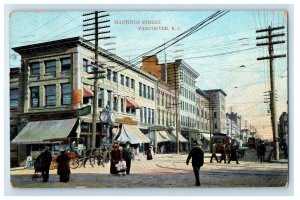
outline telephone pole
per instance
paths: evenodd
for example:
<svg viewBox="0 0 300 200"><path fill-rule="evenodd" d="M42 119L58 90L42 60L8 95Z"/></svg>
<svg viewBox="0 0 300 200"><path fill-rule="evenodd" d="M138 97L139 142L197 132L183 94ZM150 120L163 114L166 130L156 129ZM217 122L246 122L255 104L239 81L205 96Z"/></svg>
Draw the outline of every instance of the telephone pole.
<svg viewBox="0 0 300 200"><path fill-rule="evenodd" d="M278 58L286 57L286 54L276 55L273 54L273 45L285 43L285 41L283 40L273 41L273 38L280 37L286 35L283 33L273 33L273 31L278 30L284 29L284 26L277 27L273 27L269 26L268 28L264 29L257 30L256 33L262 33L267 32L267 35L256 37L257 40L264 39L268 39L268 41L267 42L257 43L256 46L268 46L268 50L269 56L256 58L258 59L256 60L269 60L270 74L270 83L271 87L270 96L270 102L271 118L273 137L274 154L274 158L275 160L279 160L279 139L277 125L276 120L277 122L276 109L275 87L274 71L273 60L273 59Z"/></svg>
<svg viewBox="0 0 300 200"><path fill-rule="evenodd" d="M84 24L83 25L86 29L82 30L85 32L89 32L91 33L84 34L83 37L93 37L91 38L87 38L86 40L87 42L92 41L94 41L95 47L95 56L94 61L92 64L93 68L94 80L94 85L93 83L94 89L93 105L92 122L92 148L96 148L96 126L98 115L98 81L100 78L104 78L106 77L102 75L107 71L103 69L103 64L99 64L98 60L99 46L98 48L99 39L105 39L112 38L110 37L101 37L99 38L99 35L104 34L110 33L110 31L105 30L107 31L97 32L101 29L106 29L110 27L109 25L99 26L99 24L106 23L110 21L111 20L99 20L100 18L104 18L109 16L109 14L104 14L107 12L105 11L96 11L92 12L83 14L84 17L90 17L83 20ZM98 14L102 13L102 15Z"/></svg>

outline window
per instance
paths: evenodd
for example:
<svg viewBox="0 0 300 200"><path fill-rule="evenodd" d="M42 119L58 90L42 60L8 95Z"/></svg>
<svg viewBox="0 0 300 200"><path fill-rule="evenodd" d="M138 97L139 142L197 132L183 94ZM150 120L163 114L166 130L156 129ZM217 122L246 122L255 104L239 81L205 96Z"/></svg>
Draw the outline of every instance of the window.
<svg viewBox="0 0 300 200"><path fill-rule="evenodd" d="M124 112L124 98L121 98L121 112Z"/></svg>
<svg viewBox="0 0 300 200"><path fill-rule="evenodd" d="M142 96L142 84L143 83L139 82L139 96Z"/></svg>
<svg viewBox="0 0 300 200"><path fill-rule="evenodd" d="M39 88L38 86L36 87L31 87L30 90L30 107L33 108L39 107Z"/></svg>
<svg viewBox="0 0 300 200"><path fill-rule="evenodd" d="M164 111L162 111L162 125L165 125L164 120Z"/></svg>
<svg viewBox="0 0 300 200"><path fill-rule="evenodd" d="M104 107L104 104L103 106L104 102L104 89L102 88L100 88L98 94L98 107Z"/></svg>
<svg viewBox="0 0 300 200"><path fill-rule="evenodd" d="M88 60L87 59L83 59L83 71L86 72L91 72L89 67L88 64Z"/></svg>
<svg viewBox="0 0 300 200"><path fill-rule="evenodd" d="M128 88L130 86L129 79L130 81L129 77L126 76L125 80L125 84Z"/></svg>
<svg viewBox="0 0 300 200"><path fill-rule="evenodd" d="M217 118L217 112L214 112L214 118Z"/></svg>
<svg viewBox="0 0 300 200"><path fill-rule="evenodd" d="M46 106L55 106L56 104L56 85L47 85L49 86L45 86L45 91L46 93L45 92L46 102Z"/></svg>
<svg viewBox="0 0 300 200"><path fill-rule="evenodd" d="M147 93L146 89L146 85L144 84L143 84L143 97L146 98L146 91Z"/></svg>
<svg viewBox="0 0 300 200"><path fill-rule="evenodd" d="M112 76L112 72L111 69L107 69L107 79L110 80L111 80Z"/></svg>
<svg viewBox="0 0 300 200"><path fill-rule="evenodd" d="M17 89L11 89L10 92L10 109L17 109L18 107L19 94L19 90Z"/></svg>
<svg viewBox="0 0 300 200"><path fill-rule="evenodd" d="M135 89L135 80L133 79L131 79L131 88L134 89Z"/></svg>
<svg viewBox="0 0 300 200"><path fill-rule="evenodd" d="M111 108L112 98L112 91L107 91L108 97L107 104L109 107L110 108Z"/></svg>
<svg viewBox="0 0 300 200"><path fill-rule="evenodd" d="M214 127L216 130L218 126L217 127L217 123L216 124L215 122Z"/></svg>
<svg viewBox="0 0 300 200"><path fill-rule="evenodd" d="M152 124L154 124L154 109L152 109Z"/></svg>
<svg viewBox="0 0 300 200"><path fill-rule="evenodd" d="M148 117L147 113L147 109L148 108L144 107L144 123L147 123L147 117Z"/></svg>
<svg viewBox="0 0 300 200"><path fill-rule="evenodd" d="M152 117L151 113L151 109L149 107L148 110L148 124L152 123L151 122L151 117Z"/></svg>
<svg viewBox="0 0 300 200"><path fill-rule="evenodd" d="M117 96L114 96L113 101L113 109L114 111L118 111L118 100Z"/></svg>
<svg viewBox="0 0 300 200"><path fill-rule="evenodd" d="M160 112L159 108L157 112L158 114L158 125L160 125Z"/></svg>
<svg viewBox="0 0 300 200"><path fill-rule="evenodd" d="M39 75L40 73L40 63L38 62L34 62L36 63L31 63L30 66L30 75Z"/></svg>
<svg viewBox="0 0 300 200"><path fill-rule="evenodd" d="M69 71L71 68L71 59L69 58L62 58L61 61L61 71Z"/></svg>
<svg viewBox="0 0 300 200"><path fill-rule="evenodd" d="M143 120L143 109L141 107L140 112L140 121L142 124Z"/></svg>
<svg viewBox="0 0 300 200"><path fill-rule="evenodd" d="M117 72L113 72L113 82L116 82L117 84L118 80L118 73Z"/></svg>
<svg viewBox="0 0 300 200"><path fill-rule="evenodd" d="M148 85L147 87L147 92L148 90L147 95L148 93L147 98L150 99L151 99L150 87Z"/></svg>
<svg viewBox="0 0 300 200"><path fill-rule="evenodd" d="M154 100L154 88L151 88L151 100Z"/></svg>
<svg viewBox="0 0 300 200"><path fill-rule="evenodd" d="M124 85L124 75L121 75L121 85Z"/></svg>
<svg viewBox="0 0 300 200"><path fill-rule="evenodd" d="M56 60L48 60L50 61L45 61L45 73L55 73L56 71Z"/></svg>
<svg viewBox="0 0 300 200"><path fill-rule="evenodd" d="M64 83L66 84L61 84L61 105L67 105L71 104L71 84L69 83Z"/></svg>

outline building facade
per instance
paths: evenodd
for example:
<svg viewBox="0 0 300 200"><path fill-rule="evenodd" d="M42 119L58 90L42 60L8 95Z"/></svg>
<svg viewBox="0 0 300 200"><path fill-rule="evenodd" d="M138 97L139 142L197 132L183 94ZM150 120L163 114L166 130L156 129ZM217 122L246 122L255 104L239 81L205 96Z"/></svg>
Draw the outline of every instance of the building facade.
<svg viewBox="0 0 300 200"><path fill-rule="evenodd" d="M233 139L240 139L241 127L241 116L240 116L236 113L230 112L232 113L226 113L227 127L227 135Z"/></svg>
<svg viewBox="0 0 300 200"><path fill-rule="evenodd" d="M204 91L207 95L209 99L209 107L211 115L210 117L211 119L211 129L213 133L220 133L225 134L227 133L227 129L226 110L226 93L221 89L216 89L212 90L204 90Z"/></svg>
<svg viewBox="0 0 300 200"><path fill-rule="evenodd" d="M25 127L22 134L29 131L41 121L45 126L55 120L59 120L57 124L61 123L70 126L69 138L78 146L84 149L91 147L92 123L92 110L94 91L93 85L94 81L93 67L94 47L92 43L86 42L80 37L75 37L54 41L12 48L21 55L21 69L19 74L13 75L11 72L11 96L10 100L11 104L11 116L17 116L17 124L14 120L10 125L17 128L10 129L19 133ZM98 101L99 113L108 105L116 117L114 125L110 127L102 124L99 118L97 118L96 143L98 147L103 141L103 137L110 137L110 142L119 134L123 124L128 124L131 130L137 134L143 133L139 130L146 132L155 124L156 114L155 110L156 106L156 100L157 79L153 76L142 71L121 58L111 54L107 51L100 49L99 56L99 62L105 71L103 78L98 81ZM29 142L25 143L19 135L13 142L19 146L27 146L29 149ZM44 136L51 138L45 129ZM19 77L20 86L19 88L16 78ZM44 140L38 143L45 142Z"/></svg>

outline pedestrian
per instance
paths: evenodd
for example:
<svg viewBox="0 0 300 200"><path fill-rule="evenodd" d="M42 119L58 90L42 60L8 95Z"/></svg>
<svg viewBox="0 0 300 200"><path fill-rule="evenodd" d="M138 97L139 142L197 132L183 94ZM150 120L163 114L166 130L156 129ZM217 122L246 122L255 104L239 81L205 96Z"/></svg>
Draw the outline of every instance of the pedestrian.
<svg viewBox="0 0 300 200"><path fill-rule="evenodd" d="M61 154L56 158L56 162L58 163L57 169L57 173L60 177L60 182L69 182L70 175L71 173L69 163L70 159L68 155L66 150L62 149L61 152Z"/></svg>
<svg viewBox="0 0 300 200"><path fill-rule="evenodd" d="M47 147L45 147L43 151L39 156L37 159L38 160L40 160L40 169L42 173L43 181L44 182L48 182L49 178L49 173L50 167L52 160L52 156Z"/></svg>
<svg viewBox="0 0 300 200"><path fill-rule="evenodd" d="M217 144L213 143L211 151L212 154L210 159L210 163L214 163L212 161L214 157L218 163L219 162L217 157L216 154L216 145Z"/></svg>
<svg viewBox="0 0 300 200"><path fill-rule="evenodd" d="M152 151L152 145L151 145L146 152L147 158L147 160L152 160L153 158L153 151L152 153L153 149Z"/></svg>
<svg viewBox="0 0 300 200"><path fill-rule="evenodd" d="M225 164L226 164L226 154L227 150L226 145L225 143L223 146L222 144L221 153L221 157L219 163L222 163L223 159Z"/></svg>
<svg viewBox="0 0 300 200"><path fill-rule="evenodd" d="M123 158L126 162L126 174L129 175L130 173L131 163L132 157L133 159L132 152L132 148L130 146L130 142L128 141L127 140L125 148L123 148Z"/></svg>
<svg viewBox="0 0 300 200"><path fill-rule="evenodd" d="M264 161L264 160L266 149L265 143L262 141L261 140L258 146L259 156L259 160L262 164Z"/></svg>
<svg viewBox="0 0 300 200"><path fill-rule="evenodd" d="M118 169L117 171L116 164L118 164L121 160L122 162L122 153L117 142L115 142L112 147L112 149L110 153L111 162L110 169L110 174L117 175L118 173Z"/></svg>
<svg viewBox="0 0 300 200"><path fill-rule="evenodd" d="M189 163L189 161L192 157L192 165L196 181L195 186L199 186L201 185L200 180L199 174L200 172L200 167L202 167L204 163L204 153L200 145L197 141L193 141L193 149L190 151L186 161L187 166Z"/></svg>
<svg viewBox="0 0 300 200"><path fill-rule="evenodd" d="M237 142L232 142L230 148L230 157L228 163L229 165L231 161L235 160L237 165L238 164L239 164L237 153L237 152L239 145L238 146Z"/></svg>

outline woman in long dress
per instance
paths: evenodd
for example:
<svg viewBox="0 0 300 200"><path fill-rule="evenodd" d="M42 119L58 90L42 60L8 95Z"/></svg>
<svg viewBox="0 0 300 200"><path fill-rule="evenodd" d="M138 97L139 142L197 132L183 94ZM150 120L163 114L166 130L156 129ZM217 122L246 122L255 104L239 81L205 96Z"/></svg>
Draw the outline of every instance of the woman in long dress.
<svg viewBox="0 0 300 200"><path fill-rule="evenodd" d="M70 159L68 155L66 150L61 150L61 155L60 155L56 158L56 162L58 163L57 169L57 173L60 177L60 182L69 182L70 174L71 173L69 163Z"/></svg>

